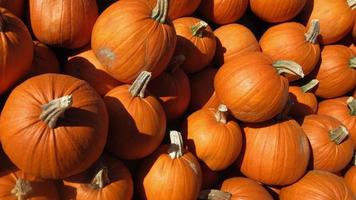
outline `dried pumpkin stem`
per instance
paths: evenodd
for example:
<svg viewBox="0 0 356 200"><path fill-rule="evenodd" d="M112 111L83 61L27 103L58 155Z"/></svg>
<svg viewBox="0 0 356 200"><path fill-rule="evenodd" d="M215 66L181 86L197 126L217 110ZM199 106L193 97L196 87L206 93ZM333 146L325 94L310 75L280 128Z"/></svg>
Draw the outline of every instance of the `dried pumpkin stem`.
<svg viewBox="0 0 356 200"><path fill-rule="evenodd" d="M232 194L230 193L221 191L221 190L212 189L210 190L203 190L199 193L199 197L197 198L204 200L231 200L232 196Z"/></svg>
<svg viewBox="0 0 356 200"><path fill-rule="evenodd" d="M23 200L27 199L24 197L29 194L32 190L32 188L30 182L27 180L21 179L17 179L15 185L15 187L11 190L11 194L15 195L16 196L18 200Z"/></svg>
<svg viewBox="0 0 356 200"><path fill-rule="evenodd" d="M183 141L181 133L177 131L172 130L171 132L170 130L170 139L171 143L170 147L168 151L169 155L172 159L176 159L182 157L184 153L183 148Z"/></svg>
<svg viewBox="0 0 356 200"><path fill-rule="evenodd" d="M352 68L356 68L356 57L352 57L349 61L349 66Z"/></svg>
<svg viewBox="0 0 356 200"><path fill-rule="evenodd" d="M110 180L108 174L108 168L106 167L102 167L104 168L100 169L93 179L91 183L91 187L95 189L101 189L105 187L106 185L110 183Z"/></svg>
<svg viewBox="0 0 356 200"><path fill-rule="evenodd" d="M169 65L170 67L170 73L174 73L184 62L186 59L186 57L182 54L175 56L171 61Z"/></svg>
<svg viewBox="0 0 356 200"><path fill-rule="evenodd" d="M155 7L152 11L152 13L151 17L160 23L164 24L165 23L166 23L167 16L168 10L168 0L157 0L156 6Z"/></svg>
<svg viewBox="0 0 356 200"><path fill-rule="evenodd" d="M306 84L302 86L301 87L302 91L305 93L309 92L311 90L317 85L318 85L319 81L316 79L312 79L311 81Z"/></svg>
<svg viewBox="0 0 356 200"><path fill-rule="evenodd" d="M133 97L134 95L134 97L138 96L142 98L144 98L146 89L149 82L152 76L151 72L144 71L140 73L138 77L130 87L129 90Z"/></svg>
<svg viewBox="0 0 356 200"><path fill-rule="evenodd" d="M354 116L356 116L356 101L352 96L347 99L347 104L350 111L350 114Z"/></svg>
<svg viewBox="0 0 356 200"><path fill-rule="evenodd" d="M226 124L227 122L227 115L228 109L226 105L222 104L220 106L219 104L218 110L215 114L215 117L217 121L218 122Z"/></svg>
<svg viewBox="0 0 356 200"><path fill-rule="evenodd" d="M351 9L355 9L356 7L356 0L347 0L347 2L349 6Z"/></svg>
<svg viewBox="0 0 356 200"><path fill-rule="evenodd" d="M205 22L201 20L202 21L200 21L192 26L191 29L193 36L199 37L203 37L203 33L204 31L208 26L209 25Z"/></svg>
<svg viewBox="0 0 356 200"><path fill-rule="evenodd" d="M39 118L43 121L47 123L50 128L55 128L57 124L58 119L65 114L63 113L72 106L72 97L71 95L67 95L53 100L46 104L41 106L42 110L42 112Z"/></svg>
<svg viewBox="0 0 356 200"><path fill-rule="evenodd" d="M301 66L297 63L293 61L281 60L277 60L279 61L275 61L272 65L276 68L278 73L281 74L287 73L288 74L296 75L302 78L304 78L304 74Z"/></svg>
<svg viewBox="0 0 356 200"><path fill-rule="evenodd" d="M349 134L347 128L343 126L339 126L339 127L335 129L330 131L329 133L329 137L331 141L335 142L337 145L341 144L346 138Z"/></svg>
<svg viewBox="0 0 356 200"><path fill-rule="evenodd" d="M311 24L309 29L307 33L305 33L305 40L313 44L317 43L317 40L320 33L320 24L319 19L313 19L311 22Z"/></svg>

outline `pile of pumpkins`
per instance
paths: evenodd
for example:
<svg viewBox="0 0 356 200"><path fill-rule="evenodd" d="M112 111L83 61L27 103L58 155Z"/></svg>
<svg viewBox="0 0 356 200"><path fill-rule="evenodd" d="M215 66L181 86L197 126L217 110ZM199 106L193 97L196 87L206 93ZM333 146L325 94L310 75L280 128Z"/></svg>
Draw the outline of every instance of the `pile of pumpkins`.
<svg viewBox="0 0 356 200"><path fill-rule="evenodd" d="M0 0L0 199L37 200L122 200L137 199L160 200L228 200L233 199L280 200L356 200L356 48L353 43L356 39L356 0Z"/></svg>

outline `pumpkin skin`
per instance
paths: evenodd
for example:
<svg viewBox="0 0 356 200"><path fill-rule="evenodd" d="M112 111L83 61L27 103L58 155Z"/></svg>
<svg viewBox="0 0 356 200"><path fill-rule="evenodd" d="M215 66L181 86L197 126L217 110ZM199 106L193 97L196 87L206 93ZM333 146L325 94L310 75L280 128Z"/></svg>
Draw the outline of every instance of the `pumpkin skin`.
<svg viewBox="0 0 356 200"><path fill-rule="evenodd" d="M155 19L151 18L153 8L147 0L130 0L126 1L119 1L114 3L102 13L96 22L93 29L91 42L93 50L98 59L103 65L108 73L119 81L126 83L132 83L136 78L140 72L144 70L152 72L152 77L155 78L166 68L173 54L176 43L176 37L175 30L172 24L164 18L159 18ZM165 9L167 4L167 0L157 0L159 7L163 3L165 8L163 9L158 9L160 13ZM115 27L114 31L111 27ZM162 23L159 22L161 19Z"/></svg>
<svg viewBox="0 0 356 200"><path fill-rule="evenodd" d="M289 187L282 188L280 195L280 200L306 200L304 199L313 200L321 200L319 199L328 200L334 200L338 199L349 200L355 200L352 193L345 183L342 178L335 175L331 173L326 171L313 170L310 171L302 178L297 182L292 185L288 186Z"/></svg>
<svg viewBox="0 0 356 200"><path fill-rule="evenodd" d="M248 0L202 0L200 4L199 11L200 14L205 18L217 24L226 24L234 22L241 18L245 12L247 8L248 4Z"/></svg>
<svg viewBox="0 0 356 200"><path fill-rule="evenodd" d="M199 6L202 0L170 0L169 3L169 10L168 15L171 20L172 20L183 17L192 15L194 12ZM155 0L150 0L151 2L155 2Z"/></svg>
<svg viewBox="0 0 356 200"><path fill-rule="evenodd" d="M263 52L274 60L291 60L296 62L302 66L305 75L309 74L314 69L318 62L320 57L320 48L317 42L316 38L314 38L314 41L308 41L305 36L308 31L302 24L294 22L287 22L285 23L279 24L271 27L263 34L261 39L260 39L259 43ZM293 75L288 75L288 80L293 81L299 79L300 77ZM284 2L289 2L284 0L280 0Z"/></svg>
<svg viewBox="0 0 356 200"><path fill-rule="evenodd" d="M16 82L27 74L31 67L31 63L33 58L33 45L32 41L31 36L28 30L21 20L11 13L6 9L0 7L0 35L2 39L0 43L0 50L1 54L0 77L1 82L0 87L0 95L2 94L16 83ZM21 59L18 58L18 55L21 55Z"/></svg>
<svg viewBox="0 0 356 200"><path fill-rule="evenodd" d="M85 82L70 76L57 74L45 74L30 78L14 89L8 98L2 111L0 119L0 136L3 149L13 163L25 172L42 178L55 179L64 178L81 172L88 168L94 161L98 159L104 148L106 142L108 126L108 117L105 105L99 95ZM48 124L39 118L46 110L42 111L41 107L55 99L62 97L67 95L72 95L72 106L66 110L64 118L59 119L57 126L52 127Z"/></svg>
<svg viewBox="0 0 356 200"><path fill-rule="evenodd" d="M318 102L314 94L311 92L298 86L290 86L288 90L289 90L289 94L290 98L294 104L291 107L289 113L293 118L297 119L301 119L307 115L315 114L318 108Z"/></svg>
<svg viewBox="0 0 356 200"><path fill-rule="evenodd" d="M34 47L34 51L32 65L31 69L28 75L30 77L42 74L49 73L60 73L60 66L57 58L53 51L44 44L38 41L33 41Z"/></svg>
<svg viewBox="0 0 356 200"><path fill-rule="evenodd" d="M344 176L344 180L347 185L348 185L352 192L353 192L354 196L356 196L356 162L355 165L350 168L346 173Z"/></svg>
<svg viewBox="0 0 356 200"><path fill-rule="evenodd" d="M295 120L286 118L284 119L275 119L271 121L255 124L243 124L243 128L246 140L245 148L245 152L243 153L240 168L241 172L248 177L262 183L270 185L287 185L293 183L303 176L308 164L310 152L308 140L303 130ZM279 173L272 173L277 171Z"/></svg>
<svg viewBox="0 0 356 200"><path fill-rule="evenodd" d="M103 96L111 90L117 86L121 85L121 83L109 75L105 70L101 63L97 59L95 55L92 50L87 50L83 52L68 58L68 60L64 66L64 73L86 81L102 96Z"/></svg>
<svg viewBox="0 0 356 200"><path fill-rule="evenodd" d="M186 58L185 62L182 65L182 69L187 73L193 73L197 72L201 70L209 64L212 60L215 54L216 46L216 40L213 32L211 28L204 22L199 19L192 17L185 17L174 20L173 23L174 27L177 33L177 43L175 53L175 55L183 54ZM197 30L196 34L193 33L193 27L200 23L205 23L206 27L201 27L201 29Z"/></svg>
<svg viewBox="0 0 356 200"><path fill-rule="evenodd" d="M27 200L60 200L59 195L55 183L51 181L37 178L34 176L26 174L19 170L14 169L4 170L4 171L0 172L0 198L3 199L10 200L21 199L11 192L15 187L17 180L21 179L29 182L31 189L27 192L28 194L21 197Z"/></svg>
<svg viewBox="0 0 356 200"><path fill-rule="evenodd" d="M229 61L243 53L253 51L260 51L260 47L257 40L252 32L248 28L244 26L239 24L234 23L230 24L221 26L214 31L214 35L216 36L217 40L217 45L215 59L216 63L220 66L225 63Z"/></svg>
<svg viewBox="0 0 356 200"><path fill-rule="evenodd" d="M351 49L345 46L341 45L328 45L330 46L325 46L321 53L321 63L320 67L317 71L316 78L319 82L319 84L315 91L315 95L319 97L326 98L332 98L339 97L344 95L355 87L356 83L356 70L354 69L356 66L353 64L350 65L351 59L356 56Z"/></svg>
<svg viewBox="0 0 356 200"><path fill-rule="evenodd" d="M308 115L303 119L302 127L309 140L311 146L313 158L311 163L313 168L317 170L323 170L333 172L338 172L344 168L349 163L352 158L354 148L352 140L349 138L344 139L340 144L335 143L329 136L331 130L333 130L341 126L343 124L339 121L329 116L323 115Z"/></svg>
<svg viewBox="0 0 356 200"><path fill-rule="evenodd" d="M88 200L109 199L124 200L131 199L133 195L133 181L130 173L128 169L121 161L105 155L100 158L100 160L96 164L96 170L90 169L81 174L71 177L63 181L63 186L61 186L61 194L62 200L69 200L73 199L80 200ZM103 167L107 169L106 175L101 176L105 179L99 180L94 179L101 177L95 174L100 170L103 170ZM103 186L96 185L103 183Z"/></svg>
<svg viewBox="0 0 356 200"><path fill-rule="evenodd" d="M57 1L47 0L29 0L29 12L32 31L37 39L43 43L49 45L72 49L74 49L82 47L89 43L91 38L91 32L98 15L98 8L95 0L87 0L82 2L75 0L61 0Z"/></svg>
<svg viewBox="0 0 356 200"><path fill-rule="evenodd" d="M25 1L26 0L0 0L0 6L5 8L12 12L14 14L18 17L20 18L24 15Z"/></svg>
<svg viewBox="0 0 356 200"><path fill-rule="evenodd" d="M282 22L287 21L295 17L303 8L307 1L308 0L250 0L250 6L253 13L263 20L267 22L274 23L278 23Z"/></svg>

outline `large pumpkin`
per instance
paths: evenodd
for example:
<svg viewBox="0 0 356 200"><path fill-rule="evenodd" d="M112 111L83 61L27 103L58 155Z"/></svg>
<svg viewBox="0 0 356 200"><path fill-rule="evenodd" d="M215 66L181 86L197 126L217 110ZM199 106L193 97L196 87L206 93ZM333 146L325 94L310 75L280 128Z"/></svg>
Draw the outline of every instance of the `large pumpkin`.
<svg viewBox="0 0 356 200"><path fill-rule="evenodd" d="M144 70L152 72L154 78L158 76L166 67L173 55L176 43L176 36L174 27L167 19L168 0L157 0L157 5L153 8L147 0L126 0L116 2L104 11L97 20L93 29L92 38L92 48L99 61L102 63L108 73L119 81L127 83L131 83L136 79L140 72Z"/></svg>
<svg viewBox="0 0 356 200"><path fill-rule="evenodd" d="M5 152L14 164L25 172L39 177L55 179L67 177L81 172L88 168L99 157L103 150L106 142L108 126L108 117L104 102L94 89L85 82L70 76L57 74L45 74L30 78L14 89L8 98L1 114L0 121L0 136L2 145Z"/></svg>
<svg viewBox="0 0 356 200"><path fill-rule="evenodd" d="M294 73L303 76L303 73L299 65L290 61L277 61L273 62L271 58L264 54L259 52L248 52L225 64L219 69L215 77L214 84L216 94L219 100L229 108L229 109L236 118L242 121L251 122L260 122L268 120L280 113L286 104L288 99L288 88L289 84L287 79L279 74L287 73Z"/></svg>
<svg viewBox="0 0 356 200"><path fill-rule="evenodd" d="M159 146L163 139L166 128L166 118L164 110L159 101L153 96L146 92L146 88L151 78L151 73L143 71L132 85L125 85L119 86L110 91L105 95L104 100L109 112L110 122L107 149L115 155L123 159L137 159L142 158L150 154Z"/></svg>
<svg viewBox="0 0 356 200"><path fill-rule="evenodd" d="M351 189L355 197L356 195L356 155L355 153L354 165L348 170L344 176L344 179L346 183Z"/></svg>
<svg viewBox="0 0 356 200"><path fill-rule="evenodd" d="M73 0L29 0L29 12L31 27L36 38L40 41L46 44L61 47L73 49L82 47L89 43L91 38L91 32L98 15L98 10L96 0L87 0L83 1Z"/></svg>
<svg viewBox="0 0 356 200"><path fill-rule="evenodd" d="M30 33L29 32L26 27L21 20L11 13L6 9L0 7L0 34L1 38L3 38L0 42L0 58L1 62L0 67L0 78L1 82L0 87L0 95L10 88L30 70L33 57L33 45Z"/></svg>
<svg viewBox="0 0 356 200"><path fill-rule="evenodd" d="M20 18L23 17L25 9L25 5L26 1L24 0L0 0L0 6L5 8L12 12L14 14L18 17Z"/></svg>

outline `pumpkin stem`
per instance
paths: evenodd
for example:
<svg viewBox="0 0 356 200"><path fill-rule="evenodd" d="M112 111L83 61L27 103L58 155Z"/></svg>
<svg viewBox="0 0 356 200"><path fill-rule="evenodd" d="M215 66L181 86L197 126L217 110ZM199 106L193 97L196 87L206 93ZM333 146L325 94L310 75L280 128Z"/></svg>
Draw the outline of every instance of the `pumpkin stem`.
<svg viewBox="0 0 356 200"><path fill-rule="evenodd" d="M313 19L311 22L311 24L309 29L305 35L305 39L306 41L311 43L314 44L317 42L318 37L320 33L320 26L319 19Z"/></svg>
<svg viewBox="0 0 356 200"><path fill-rule="evenodd" d="M341 125L337 128L333 130L332 129L329 133L329 136L330 140L334 142L338 145L342 143L346 138L349 134L347 128Z"/></svg>
<svg viewBox="0 0 356 200"><path fill-rule="evenodd" d="M144 98L146 89L149 82L152 76L151 72L143 71L139 74L139 76L138 77L130 87L129 90L132 95L132 96L136 97L138 96L142 98Z"/></svg>
<svg viewBox="0 0 356 200"><path fill-rule="evenodd" d="M218 122L226 124L227 122L227 115L228 109L226 105L222 104L220 106L219 104L218 110L215 114L215 117L217 121Z"/></svg>
<svg viewBox="0 0 356 200"><path fill-rule="evenodd" d="M352 57L349 61L349 66L352 68L356 68L356 56L354 57Z"/></svg>
<svg viewBox="0 0 356 200"><path fill-rule="evenodd" d="M352 96L348 98L347 101L347 102L350 112L351 115L356 116L356 101Z"/></svg>
<svg viewBox="0 0 356 200"><path fill-rule="evenodd" d="M302 91L305 93L306 93L313 89L319 82L317 79L312 79L311 81L306 84L302 86L301 87Z"/></svg>
<svg viewBox="0 0 356 200"><path fill-rule="evenodd" d="M355 9L356 7L356 0L347 0L347 2L349 6L351 9Z"/></svg>
<svg viewBox="0 0 356 200"><path fill-rule="evenodd" d="M32 188L30 182L27 180L21 179L17 179L15 185L15 187L11 190L11 194L15 195L16 196L18 200L25 200L25 196L29 194L32 190Z"/></svg>
<svg viewBox="0 0 356 200"><path fill-rule="evenodd" d="M204 31L208 26L209 25L205 22L201 20L202 21L200 21L192 26L191 29L193 36L199 37L203 37L203 33Z"/></svg>
<svg viewBox="0 0 356 200"><path fill-rule="evenodd" d="M92 188L97 189L101 189L105 187L106 185L110 183L110 180L108 174L108 169L107 167L103 167L103 168L99 170L97 174L95 176L91 183Z"/></svg>
<svg viewBox="0 0 356 200"><path fill-rule="evenodd" d="M168 0L157 0L156 6L155 7L152 11L152 13L151 17L160 23L164 24L165 23L166 23L167 16L168 10Z"/></svg>
<svg viewBox="0 0 356 200"><path fill-rule="evenodd" d="M281 60L277 60L279 61L275 61L272 65L276 68L278 73L281 74L285 73L295 75L301 76L299 77L304 78L304 74L301 66L297 63L293 61Z"/></svg>
<svg viewBox="0 0 356 200"><path fill-rule="evenodd" d="M198 200L199 199L206 200L231 200L232 196L232 194L230 193L221 191L221 190L212 189L210 190L202 190L199 194Z"/></svg>
<svg viewBox="0 0 356 200"><path fill-rule="evenodd" d="M46 104L41 106L42 110L42 112L39 118L43 121L47 123L50 128L55 128L58 120L59 118L60 117L64 115L64 112L72 106L72 97L71 95L67 95L53 100Z"/></svg>
<svg viewBox="0 0 356 200"><path fill-rule="evenodd" d="M172 74L183 64L186 59L186 57L182 54L175 56L171 61L169 65L170 67L170 73Z"/></svg>
<svg viewBox="0 0 356 200"><path fill-rule="evenodd" d="M183 150L183 141L181 133L177 131L172 130L171 132L170 130L170 139L171 143L170 147L168 151L169 155L172 159L176 159L182 157L184 153Z"/></svg>

